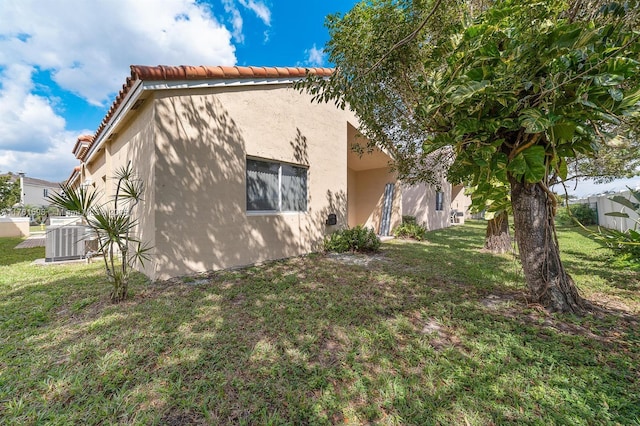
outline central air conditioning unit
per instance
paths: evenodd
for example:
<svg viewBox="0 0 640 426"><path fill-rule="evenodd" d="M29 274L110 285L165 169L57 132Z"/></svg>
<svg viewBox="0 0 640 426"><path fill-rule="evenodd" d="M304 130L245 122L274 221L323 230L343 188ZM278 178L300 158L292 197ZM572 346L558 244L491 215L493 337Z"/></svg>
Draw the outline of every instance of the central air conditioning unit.
<svg viewBox="0 0 640 426"><path fill-rule="evenodd" d="M49 227L46 232L45 249L45 262L52 262L66 260L81 259L85 257L87 250L87 244L95 238L89 227L80 225Z"/></svg>

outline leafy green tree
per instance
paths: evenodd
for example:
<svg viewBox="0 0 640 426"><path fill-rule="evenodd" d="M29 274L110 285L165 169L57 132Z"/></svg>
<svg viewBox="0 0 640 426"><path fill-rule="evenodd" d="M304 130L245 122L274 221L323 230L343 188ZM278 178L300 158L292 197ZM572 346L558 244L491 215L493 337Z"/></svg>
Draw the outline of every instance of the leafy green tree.
<svg viewBox="0 0 640 426"><path fill-rule="evenodd" d="M112 199L103 204L99 203L99 193L93 190L82 186L75 188L65 183L61 185L60 193L47 197L52 204L65 210L77 212L84 220L98 240L98 251L103 259L107 277L112 286L111 298L115 303L127 299L130 273L138 262L142 263L149 258L150 247L135 236L135 232L138 222L133 213L136 207L142 200L144 186L141 180L135 177L130 161L126 166L116 170L115 176L116 184L116 191Z"/></svg>
<svg viewBox="0 0 640 426"><path fill-rule="evenodd" d="M586 306L560 259L554 220L557 201L549 186L568 177L568 164L578 158L598 158L613 148L611 142L637 127L640 108L638 6L635 0L619 3L612 2L553 0L549 1L501 0L488 3L450 0L371 0L357 4L348 14L330 16L327 21L331 37L326 47L330 62L337 64L337 71L327 80L310 77L305 85L316 101L331 101L352 108L360 120L361 130L373 143L386 149L394 156L400 178L430 180L429 172L422 163L432 153L450 159L449 179L455 182L471 182L478 194L492 192L495 180L508 186L521 261L531 300L555 311L581 312Z"/></svg>
<svg viewBox="0 0 640 426"><path fill-rule="evenodd" d="M20 195L20 182L18 178L13 182L11 182L11 175L7 174L8 175L0 175L0 212L11 208L15 204L19 202L21 198Z"/></svg>

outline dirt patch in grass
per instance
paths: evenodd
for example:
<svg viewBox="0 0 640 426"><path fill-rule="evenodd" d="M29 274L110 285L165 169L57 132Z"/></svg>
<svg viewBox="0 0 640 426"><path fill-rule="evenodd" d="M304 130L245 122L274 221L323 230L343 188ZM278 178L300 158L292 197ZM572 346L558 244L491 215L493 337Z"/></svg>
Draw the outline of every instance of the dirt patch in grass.
<svg viewBox="0 0 640 426"><path fill-rule="evenodd" d="M325 256L329 259L338 263L349 265L354 265L361 266L367 268L371 267L375 264L388 261L384 254L380 253L369 254L357 253L330 253Z"/></svg>

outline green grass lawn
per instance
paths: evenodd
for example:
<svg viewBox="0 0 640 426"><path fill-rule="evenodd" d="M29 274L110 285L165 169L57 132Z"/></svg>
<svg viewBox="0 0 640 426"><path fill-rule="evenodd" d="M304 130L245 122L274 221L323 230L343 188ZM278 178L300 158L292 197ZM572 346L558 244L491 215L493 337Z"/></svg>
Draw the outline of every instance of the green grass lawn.
<svg viewBox="0 0 640 426"><path fill-rule="evenodd" d="M429 233L427 242L390 241L377 256L336 256L313 255L242 270L150 284L136 276L130 300L117 306L108 302L109 287L103 278L100 263L39 267L30 261L44 255L44 248L21 251L12 249L20 240L0 238L0 424L485 424L640 424L640 280L637 272L615 268L607 260L610 253L574 230L562 230L559 237L567 267L585 296L597 305L595 313L583 317L549 314L526 301L522 273L514 257L482 253L483 223L472 224ZM360 264L344 263L356 259Z"/></svg>

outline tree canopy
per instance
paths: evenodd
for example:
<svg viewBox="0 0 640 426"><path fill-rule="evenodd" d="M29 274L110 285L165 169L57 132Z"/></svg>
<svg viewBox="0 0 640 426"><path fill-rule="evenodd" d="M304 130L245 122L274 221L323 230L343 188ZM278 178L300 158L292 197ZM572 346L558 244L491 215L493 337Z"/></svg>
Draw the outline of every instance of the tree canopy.
<svg viewBox="0 0 640 426"><path fill-rule="evenodd" d="M9 174L5 175L0 175L0 212L10 208L17 203L20 202L20 182L18 178L12 182L11 181L12 176Z"/></svg>
<svg viewBox="0 0 640 426"><path fill-rule="evenodd" d="M563 294L572 293L578 301L577 293L559 261L553 218L556 200L548 186L569 177L569 165L580 159L602 158L627 142L637 128L640 111L638 1L617 2L553 0L549 1L501 0L491 2L443 0L371 0L359 3L348 13L327 18L331 39L326 47L329 59L337 65L336 74L325 80L311 78L306 85L317 101L333 101L353 109L360 120L361 130L373 144L386 148L395 157L395 166L402 179L429 181L432 155L452 158L448 175L451 182L472 182L477 198L495 192L496 184L510 188L515 224L526 279L535 301L556 310L579 310L579 303L561 301Z"/></svg>

